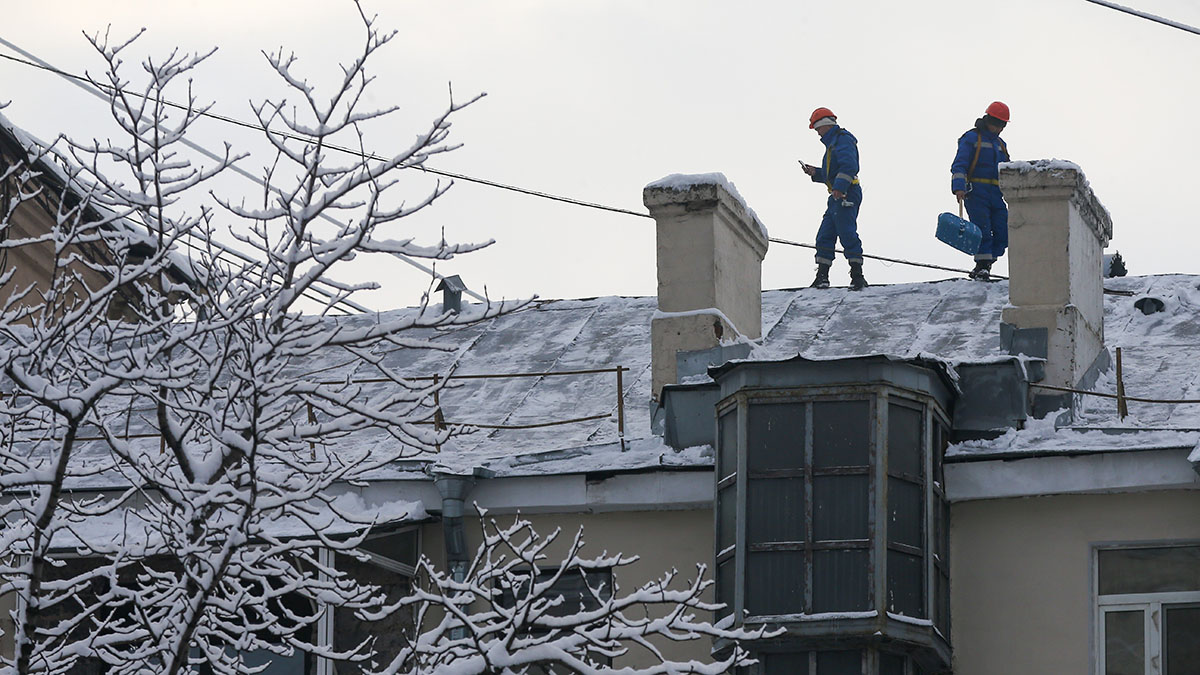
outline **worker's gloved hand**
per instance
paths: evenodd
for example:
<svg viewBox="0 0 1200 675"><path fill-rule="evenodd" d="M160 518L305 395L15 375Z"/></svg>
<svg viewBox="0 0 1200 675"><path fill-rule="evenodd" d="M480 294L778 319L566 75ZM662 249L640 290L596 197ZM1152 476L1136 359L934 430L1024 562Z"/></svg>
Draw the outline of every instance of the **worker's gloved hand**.
<svg viewBox="0 0 1200 675"><path fill-rule="evenodd" d="M833 190L832 195L835 199L839 200L843 200L845 198L845 194L838 190Z"/></svg>
<svg viewBox="0 0 1200 675"><path fill-rule="evenodd" d="M958 190L953 193L961 204L965 199L967 194L965 190Z"/></svg>

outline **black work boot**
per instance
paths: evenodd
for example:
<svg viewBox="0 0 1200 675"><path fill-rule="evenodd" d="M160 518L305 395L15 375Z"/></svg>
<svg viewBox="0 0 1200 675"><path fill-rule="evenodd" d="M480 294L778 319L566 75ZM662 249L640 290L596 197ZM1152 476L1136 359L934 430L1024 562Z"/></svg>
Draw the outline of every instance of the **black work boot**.
<svg viewBox="0 0 1200 675"><path fill-rule="evenodd" d="M827 289L830 287L829 273L831 266L830 264L822 263L817 263L817 272L814 281L810 284L810 288Z"/></svg>
<svg viewBox="0 0 1200 675"><path fill-rule="evenodd" d="M977 261L974 269L969 274L969 278L975 280L986 281L990 281L990 270L994 261L986 260Z"/></svg>
<svg viewBox="0 0 1200 675"><path fill-rule="evenodd" d="M863 274L861 262L857 263L852 262L850 265L850 289L856 291L868 287L868 283Z"/></svg>

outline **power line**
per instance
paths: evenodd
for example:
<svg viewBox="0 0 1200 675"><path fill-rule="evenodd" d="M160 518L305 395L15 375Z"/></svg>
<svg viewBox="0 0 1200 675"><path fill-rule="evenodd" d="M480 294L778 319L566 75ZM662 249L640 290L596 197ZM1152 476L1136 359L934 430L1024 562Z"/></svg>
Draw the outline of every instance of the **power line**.
<svg viewBox="0 0 1200 675"><path fill-rule="evenodd" d="M90 80L61 71L43 61L41 64L16 58L0 53L0 58L4 58L59 74L68 79L85 91L108 101L107 97L90 85ZM186 236L202 239L207 243L218 249L217 258L221 257L221 252L237 257L246 262L255 263L255 259L231 247L210 238L202 238L190 232ZM369 309L346 298L341 298L336 304L343 304L359 312L369 312ZM330 299L337 298L337 293L329 291L314 285L309 287L311 291ZM41 60L4 39L0 37L0 43L33 59ZM184 139L184 143L216 161L221 161L216 155ZM204 250L184 240L179 240L186 246L195 250ZM239 171L241 167L231 167Z"/></svg>
<svg viewBox="0 0 1200 675"><path fill-rule="evenodd" d="M467 175L436 169L420 164L403 167L537 197L594 209L652 219L650 214L554 194ZM271 134L281 138L303 142L312 142L312 138L294 133L264 128L258 125L231 117L210 112L198 112L187 106L164 100L154 99L165 105L198 113L199 115L229 124ZM39 63L0 53L1 58L54 73L66 78L92 84L92 79L64 71L44 63ZM862 254L864 258L916 267L968 274L969 270L907 260L867 254ZM325 142L324 147L358 157L376 161L387 161L387 159L376 154ZM815 245L770 237L771 242L793 246L816 249ZM151 98L143 94L123 90L100 84L105 88L143 98ZM25 52L0 37L0 43L29 56ZM991 278L1001 280L1009 277L992 273ZM467 289L466 292L481 300L485 299ZM258 179L243 172L246 176L258 181ZM834 253L844 253L836 248ZM1098 0L1087 0L1104 4ZM415 263L402 257L406 262Z"/></svg>
<svg viewBox="0 0 1200 675"><path fill-rule="evenodd" d="M918 267L969 274L970 270L942 266L934 264L917 262L906 260L866 254L865 253L860 255L865 258ZM769 238L769 241L782 244L813 249L818 249L815 245L796 242L783 239L773 238ZM1008 277L996 274L990 274L989 277L993 279L1004 280L1008 279ZM844 251L835 248L833 252L845 255Z"/></svg>
<svg viewBox="0 0 1200 675"><path fill-rule="evenodd" d="M1 57L58 74L90 94L108 102L111 98L97 87L105 85L95 84L88 78L72 74L54 67L47 62L24 50L7 40L0 38L0 43L26 57L28 61L1 54ZM394 257L438 279L445 279L443 275L403 254L392 252ZM224 161L221 157L186 138L180 138L179 142L213 160L219 162ZM236 164L229 164L228 168L238 174L268 189L272 189L264 180L250 173ZM329 291L314 285L309 287L330 299L337 298L338 293ZM322 210L318 217L340 227L346 226ZM338 302L344 303L359 311L370 311L364 307L342 297ZM465 293L483 302L488 302L487 298L469 289L464 289ZM184 108L182 105L162 101L164 104ZM133 95L144 98L150 98L134 92L127 92ZM260 131L262 127L252 127Z"/></svg>
<svg viewBox="0 0 1200 675"><path fill-rule="evenodd" d="M1104 0L1085 0L1088 2L1129 14L1194 34L1200 35L1200 29L1188 25L1151 14L1137 10Z"/></svg>
<svg viewBox="0 0 1200 675"><path fill-rule="evenodd" d="M459 173L432 168L421 163L401 167L408 169L416 169L436 175L580 206L642 217L652 217L648 214L550 193ZM161 99L152 99L164 105L191 112L207 118L244 128L273 135L280 138L312 143L313 138L291 132L268 128L236 118L207 111L198 111L188 106ZM147 95L96 82L89 78L55 68L46 63L40 63L0 53L0 58L54 73L62 77L100 87L107 90L151 100ZM322 147L354 156L375 161L388 161L385 157L373 153L365 152L325 141ZM24 52L1 38L0 43L20 52Z"/></svg>

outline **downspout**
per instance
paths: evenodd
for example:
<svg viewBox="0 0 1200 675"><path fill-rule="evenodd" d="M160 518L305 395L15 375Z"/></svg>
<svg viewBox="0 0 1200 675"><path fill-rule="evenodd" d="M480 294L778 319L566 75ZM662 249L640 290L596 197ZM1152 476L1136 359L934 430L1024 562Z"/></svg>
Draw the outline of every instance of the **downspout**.
<svg viewBox="0 0 1200 675"><path fill-rule="evenodd" d="M469 475L456 475L445 473L434 474L434 481L442 499L442 524L447 568L453 581L460 583L464 582L470 559L467 548L464 525L465 505L466 498L478 479L492 477L495 473L482 467L475 467ZM463 639L466 635L465 626L451 629L451 640Z"/></svg>
<svg viewBox="0 0 1200 675"><path fill-rule="evenodd" d="M465 499L475 482L474 476L463 476L444 474L437 474L434 481L442 499L442 521L447 567L453 580L457 582L464 582L469 558L468 559L463 522L465 510Z"/></svg>

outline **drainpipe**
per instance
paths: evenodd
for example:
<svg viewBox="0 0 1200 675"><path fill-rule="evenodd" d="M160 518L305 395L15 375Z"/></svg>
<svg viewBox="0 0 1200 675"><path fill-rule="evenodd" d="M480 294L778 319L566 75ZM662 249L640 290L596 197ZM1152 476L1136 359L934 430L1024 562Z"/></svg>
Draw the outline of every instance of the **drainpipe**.
<svg viewBox="0 0 1200 675"><path fill-rule="evenodd" d="M482 467L475 467L470 475L456 475L445 473L437 473L434 477L435 484L442 498L442 521L447 567L453 580L457 582L464 582L470 558L468 553L463 522L466 498L478 479L492 477L495 473ZM461 639L466 636L465 627L458 627L451 630L451 639Z"/></svg>
<svg viewBox="0 0 1200 675"><path fill-rule="evenodd" d="M465 499L475 482L474 476L460 476L445 474L437 474L434 482L442 498L442 522L447 566L454 580L460 582L464 580L469 558L467 552L463 522L465 507Z"/></svg>

